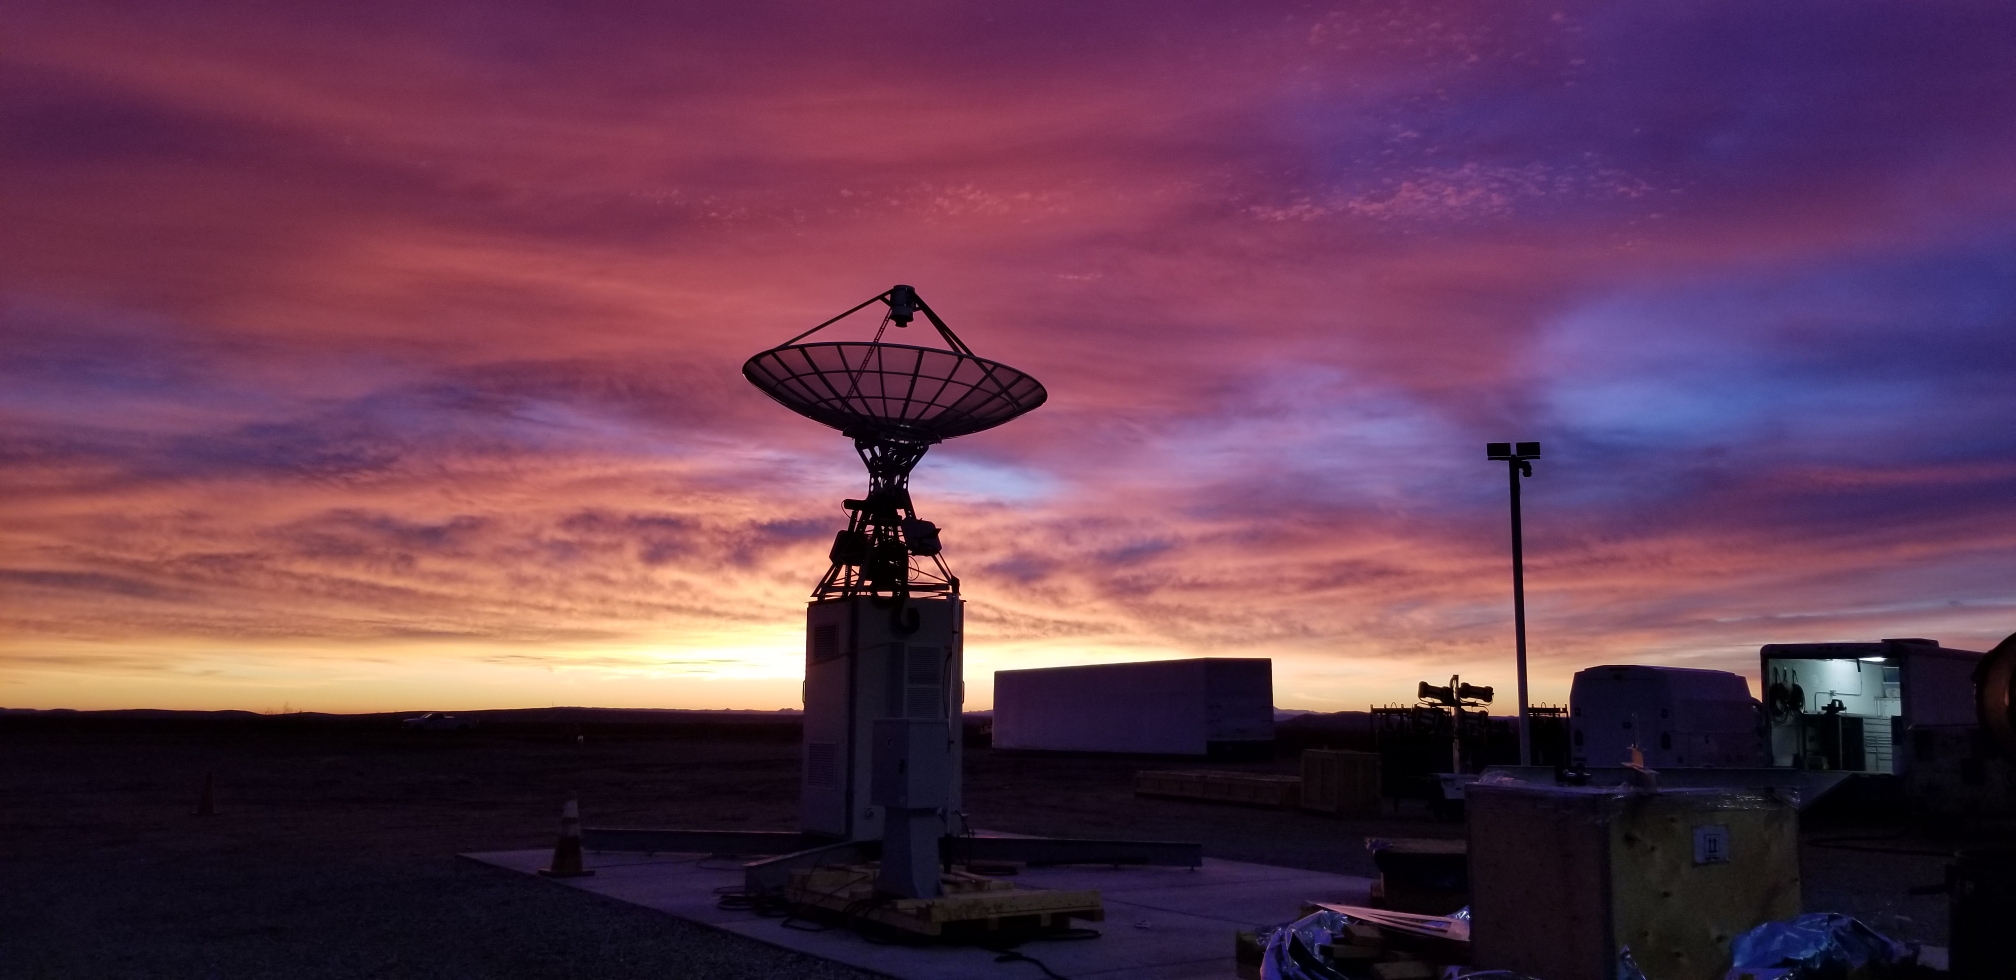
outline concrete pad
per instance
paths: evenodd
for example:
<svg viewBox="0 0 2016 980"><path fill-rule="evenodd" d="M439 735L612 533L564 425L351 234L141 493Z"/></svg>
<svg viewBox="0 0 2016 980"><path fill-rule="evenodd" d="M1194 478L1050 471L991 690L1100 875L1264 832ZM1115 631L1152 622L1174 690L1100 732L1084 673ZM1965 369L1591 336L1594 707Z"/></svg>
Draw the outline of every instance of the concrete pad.
<svg viewBox="0 0 2016 980"><path fill-rule="evenodd" d="M1110 906L1119 902L1145 911L1173 913L1221 919L1234 914L1242 929L1294 919L1302 903L1315 901L1362 906L1369 895L1369 881L1323 882L1292 878L1282 881L1243 882L1219 888L1175 888L1132 890L1116 890L1109 898L1102 889L1102 897Z"/></svg>
<svg viewBox="0 0 2016 980"><path fill-rule="evenodd" d="M1371 879L1210 859L1199 869L1075 867L1034 867L1011 879L1024 888L1100 890L1107 921L1093 925L1102 935L1090 940L1028 942L1016 950L1075 980L1227 980L1234 976L1234 932L1292 919L1303 901L1363 902ZM790 928L779 918L717 908L721 891L739 888L743 877L736 861L701 856L590 852L585 863L596 875L550 881L653 909L775 945L906 980L1010 980L1041 975L1031 964L995 961L999 953L970 947L873 944L844 927L814 932ZM548 862L550 850L464 854L482 863L530 875Z"/></svg>
<svg viewBox="0 0 2016 980"><path fill-rule="evenodd" d="M1227 957L1192 963L1130 968L1093 973L1067 974L1077 980L1228 980L1236 976L1236 965Z"/></svg>

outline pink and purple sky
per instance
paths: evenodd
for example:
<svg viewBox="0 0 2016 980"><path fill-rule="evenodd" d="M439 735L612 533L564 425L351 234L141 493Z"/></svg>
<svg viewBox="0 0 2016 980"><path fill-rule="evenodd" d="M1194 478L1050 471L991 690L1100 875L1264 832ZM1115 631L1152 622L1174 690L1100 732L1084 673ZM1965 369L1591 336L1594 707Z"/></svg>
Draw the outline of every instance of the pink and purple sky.
<svg viewBox="0 0 2016 980"><path fill-rule="evenodd" d="M933 449L911 484L969 598L969 708L990 705L993 669L1202 655L1274 657L1278 705L1330 711L1407 698L1421 678L1512 686L1506 476L1483 442L1540 439L1547 452L1525 492L1534 697L1561 701L1573 670L1607 662L1754 669L1761 643L1920 636L1982 650L2016 625L2016 7L2002 3L738 3L26 3L1 10L6 79L0 87L0 706L347 710L567 705L778 708L797 705L803 604L864 475L846 440L771 403L739 376L742 360L897 282L913 283L976 350L1041 378L1051 401L1020 422Z"/></svg>

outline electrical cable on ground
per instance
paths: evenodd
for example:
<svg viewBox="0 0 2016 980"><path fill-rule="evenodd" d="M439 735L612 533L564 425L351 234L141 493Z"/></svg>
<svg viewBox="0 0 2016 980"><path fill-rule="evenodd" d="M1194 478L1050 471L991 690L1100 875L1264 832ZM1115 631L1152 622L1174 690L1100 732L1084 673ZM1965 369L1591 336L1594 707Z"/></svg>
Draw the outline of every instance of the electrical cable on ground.
<svg viewBox="0 0 2016 980"><path fill-rule="evenodd" d="M998 953L995 959L996 963L1026 962L1035 966L1052 980L1070 980L1070 978L1058 973L1041 960L1013 948L1019 942L1007 946L979 944L979 948ZM1073 941L1100 938L1101 932L1088 928L1067 928L1062 930L1032 936L1023 941L1039 940L1044 941Z"/></svg>
<svg viewBox="0 0 2016 980"><path fill-rule="evenodd" d="M995 963L1026 962L1034 965L1052 980L1071 980L1069 978L1057 973L1041 961L1035 958L1013 950L1008 950L996 956Z"/></svg>

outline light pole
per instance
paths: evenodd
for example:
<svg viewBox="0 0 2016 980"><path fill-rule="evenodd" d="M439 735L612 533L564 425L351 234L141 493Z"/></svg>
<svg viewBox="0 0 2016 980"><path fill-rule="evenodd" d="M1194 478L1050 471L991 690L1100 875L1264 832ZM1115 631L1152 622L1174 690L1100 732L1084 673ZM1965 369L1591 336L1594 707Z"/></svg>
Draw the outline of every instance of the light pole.
<svg viewBox="0 0 2016 980"><path fill-rule="evenodd" d="M1531 461L1542 456L1539 442L1487 443L1487 458L1508 462L1510 493L1511 536L1518 706L1518 732L1520 765L1529 767L1532 763L1529 710L1523 580L1523 550L1520 495L1522 477L1530 477L1533 472Z"/></svg>

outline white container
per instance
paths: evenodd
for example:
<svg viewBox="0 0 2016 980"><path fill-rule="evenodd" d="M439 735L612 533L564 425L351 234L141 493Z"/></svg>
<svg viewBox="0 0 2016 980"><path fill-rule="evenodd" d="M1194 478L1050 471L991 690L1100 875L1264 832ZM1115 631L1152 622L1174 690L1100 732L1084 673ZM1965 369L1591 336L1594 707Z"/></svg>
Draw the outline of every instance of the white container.
<svg viewBox="0 0 2016 980"><path fill-rule="evenodd" d="M1592 667L1575 673L1571 690L1571 756L1580 766L1609 767L1625 764L1635 744L1650 768L1687 767L1747 768L1766 765L1758 704L1750 695L1745 677L1715 670L1631 665Z"/></svg>
<svg viewBox="0 0 2016 980"><path fill-rule="evenodd" d="M1274 738L1270 659L1262 658L1200 658L1196 659L996 671L994 682L993 746L1000 749L1203 756L1266 748Z"/></svg>

